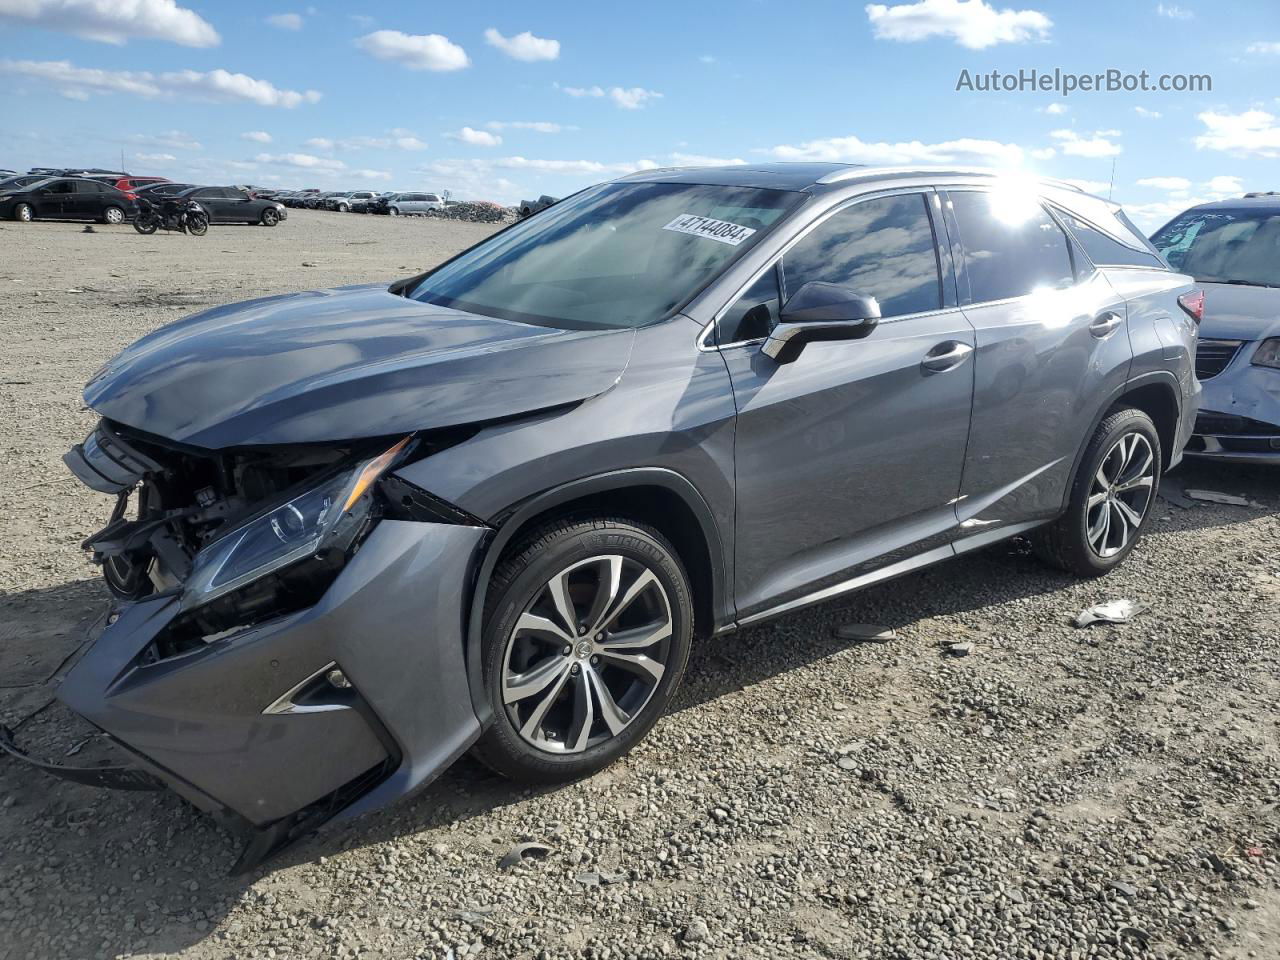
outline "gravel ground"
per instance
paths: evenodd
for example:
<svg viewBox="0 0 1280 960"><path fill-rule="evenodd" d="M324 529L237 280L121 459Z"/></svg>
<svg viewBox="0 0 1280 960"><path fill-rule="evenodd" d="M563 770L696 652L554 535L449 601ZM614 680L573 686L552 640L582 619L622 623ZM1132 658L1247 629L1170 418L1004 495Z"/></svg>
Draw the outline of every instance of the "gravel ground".
<svg viewBox="0 0 1280 960"><path fill-rule="evenodd" d="M697 646L675 708L629 758L590 780L551 790L513 789L464 761L412 801L311 839L248 877L226 876L238 850L232 838L171 794L134 794L77 787L0 758L0 958L181 957L769 957L893 958L1280 957L1280 472L1196 465L1176 472L1166 484L1244 494L1252 506L1158 504L1140 551L1107 580L1080 583L1044 569L1014 542L779 621ZM47 679L105 617L107 599L76 544L103 523L110 503L68 479L59 457L94 421L80 405L80 386L103 360L143 333L198 307L270 293L407 275L486 234L485 225L292 211L279 229L215 227L206 238L140 237L127 227L0 223L0 311L5 339L0 388L0 715L36 753L98 758L103 744L50 700ZM1080 630L1069 623L1084 606L1123 596L1147 606L1131 623ZM847 622L889 625L897 638L877 644L837 639L832 630ZM545 842L547 854L504 870L498 860L518 841ZM968 657L947 652L955 640L973 644Z"/></svg>

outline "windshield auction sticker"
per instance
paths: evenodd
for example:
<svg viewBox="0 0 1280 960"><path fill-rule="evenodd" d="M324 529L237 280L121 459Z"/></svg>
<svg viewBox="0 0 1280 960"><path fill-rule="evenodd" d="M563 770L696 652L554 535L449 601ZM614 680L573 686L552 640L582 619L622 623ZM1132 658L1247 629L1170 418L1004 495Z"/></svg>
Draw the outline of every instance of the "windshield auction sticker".
<svg viewBox="0 0 1280 960"><path fill-rule="evenodd" d="M755 228L751 228L728 222L695 215L686 214L676 218L663 227L663 229L710 239L730 245L737 246L756 232Z"/></svg>

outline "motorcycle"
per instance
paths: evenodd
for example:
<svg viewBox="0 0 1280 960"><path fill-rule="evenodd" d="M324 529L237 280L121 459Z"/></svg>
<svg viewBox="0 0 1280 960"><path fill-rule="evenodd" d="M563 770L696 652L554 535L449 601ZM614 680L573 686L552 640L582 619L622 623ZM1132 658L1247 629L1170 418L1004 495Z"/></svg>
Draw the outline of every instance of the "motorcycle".
<svg viewBox="0 0 1280 960"><path fill-rule="evenodd" d="M209 225L209 215L194 199L166 198L159 204L142 197L138 198L139 211L133 221L134 230L143 235L151 235L161 228L167 231L176 230L196 236L202 236L207 232Z"/></svg>

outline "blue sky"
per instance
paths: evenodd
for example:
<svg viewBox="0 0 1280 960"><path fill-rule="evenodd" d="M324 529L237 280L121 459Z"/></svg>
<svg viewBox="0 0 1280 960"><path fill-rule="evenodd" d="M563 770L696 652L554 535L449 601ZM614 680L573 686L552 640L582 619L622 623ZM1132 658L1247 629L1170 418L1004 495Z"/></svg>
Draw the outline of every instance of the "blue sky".
<svg viewBox="0 0 1280 960"><path fill-rule="evenodd" d="M979 163L1011 166L1076 180L1106 195L1115 166L1115 195L1143 225L1154 227L1192 202L1249 189L1280 189L1280 6L1270 0L1235 2L924 0L870 4L818 0L609 4L369 2L357 5L189 0L0 0L0 88L9 94L0 139L0 166L91 165L131 170L205 182L359 189L451 189L456 196L512 201L546 192L557 195L643 166L811 158L870 163ZM1057 69L1084 75L1107 70L1210 74L1211 92L957 92L960 75Z"/></svg>

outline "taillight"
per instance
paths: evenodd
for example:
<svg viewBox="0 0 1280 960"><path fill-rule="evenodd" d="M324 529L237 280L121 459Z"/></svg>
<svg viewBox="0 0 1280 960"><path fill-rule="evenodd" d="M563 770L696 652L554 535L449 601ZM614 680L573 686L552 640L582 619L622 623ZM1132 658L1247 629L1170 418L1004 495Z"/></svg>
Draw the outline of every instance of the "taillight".
<svg viewBox="0 0 1280 960"><path fill-rule="evenodd" d="M124 196L128 199L132 201L136 201L138 199L136 194L128 191L122 191Z"/></svg>
<svg viewBox="0 0 1280 960"><path fill-rule="evenodd" d="M1179 305L1198 325L1201 321L1204 313L1205 303L1205 294L1203 290L1197 290L1181 295L1177 298Z"/></svg>

